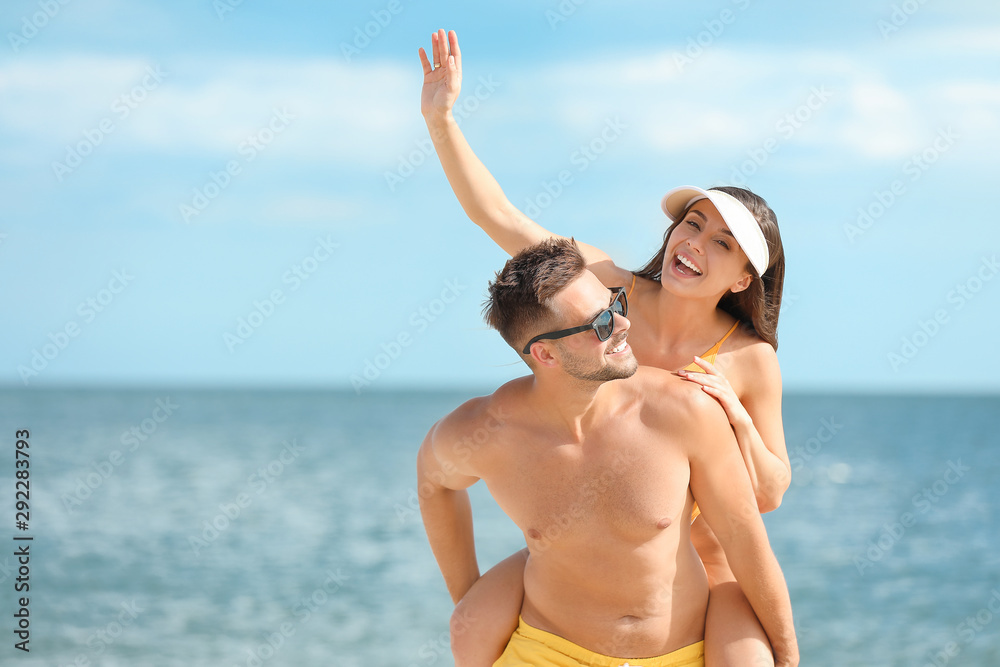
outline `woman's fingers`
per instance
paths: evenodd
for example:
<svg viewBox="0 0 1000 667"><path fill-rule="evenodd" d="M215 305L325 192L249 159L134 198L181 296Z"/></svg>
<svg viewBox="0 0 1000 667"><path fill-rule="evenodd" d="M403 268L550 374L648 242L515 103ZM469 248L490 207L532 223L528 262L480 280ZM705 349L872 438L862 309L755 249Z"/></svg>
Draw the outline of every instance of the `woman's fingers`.
<svg viewBox="0 0 1000 667"><path fill-rule="evenodd" d="M677 373L685 379L698 384L704 392L718 401L725 411L731 424L741 423L745 420L750 420L749 416L729 382L722 374L715 370L712 364L696 357L696 361L702 361L700 365L708 371L709 367L715 374L703 373L682 370Z"/></svg>
<svg viewBox="0 0 1000 667"><path fill-rule="evenodd" d="M682 378L683 377L688 380L704 386L709 386L717 388L721 387L721 383L717 377L709 375L705 373L691 372L683 372Z"/></svg>
<svg viewBox="0 0 1000 667"><path fill-rule="evenodd" d="M694 363L706 371L706 373L713 375L721 375L718 371L713 364L702 358L695 355L694 359Z"/></svg>
<svg viewBox="0 0 1000 667"><path fill-rule="evenodd" d="M438 43L439 49L438 58L435 62L435 66L444 66L447 64L450 53L448 40L448 36L444 29L439 29L438 33Z"/></svg>
<svg viewBox="0 0 1000 667"><path fill-rule="evenodd" d="M720 375L711 375L707 373L702 373L686 371L679 372L683 378L701 385L705 390L710 389L716 392L733 393L731 387L726 379Z"/></svg>
<svg viewBox="0 0 1000 667"><path fill-rule="evenodd" d="M421 46L418 51L419 57L421 61L422 67L425 74L429 74L432 72L432 68L426 54L425 50Z"/></svg>
<svg viewBox="0 0 1000 667"><path fill-rule="evenodd" d="M453 31L447 32L443 29L432 34L432 60L428 59L426 52L421 48L419 52L425 74L429 74L439 68L448 68L449 64L452 64L456 72L461 73L461 55L458 44L457 34ZM453 61L448 60L453 57Z"/></svg>
<svg viewBox="0 0 1000 667"><path fill-rule="evenodd" d="M451 54L454 58L454 65L457 71L461 73L461 54L458 42L457 33L453 30L448 33Z"/></svg>

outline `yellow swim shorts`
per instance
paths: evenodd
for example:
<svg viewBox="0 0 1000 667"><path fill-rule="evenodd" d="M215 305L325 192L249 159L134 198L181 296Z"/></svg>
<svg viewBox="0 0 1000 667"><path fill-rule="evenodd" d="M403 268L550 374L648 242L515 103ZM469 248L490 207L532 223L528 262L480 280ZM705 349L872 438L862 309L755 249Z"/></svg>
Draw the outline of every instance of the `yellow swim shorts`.
<svg viewBox="0 0 1000 667"><path fill-rule="evenodd" d="M589 651L563 638L532 627L519 618L519 625L501 657L494 663L493 667L521 667L526 665L534 667L704 667L704 642L700 641L662 656L632 659L616 658Z"/></svg>

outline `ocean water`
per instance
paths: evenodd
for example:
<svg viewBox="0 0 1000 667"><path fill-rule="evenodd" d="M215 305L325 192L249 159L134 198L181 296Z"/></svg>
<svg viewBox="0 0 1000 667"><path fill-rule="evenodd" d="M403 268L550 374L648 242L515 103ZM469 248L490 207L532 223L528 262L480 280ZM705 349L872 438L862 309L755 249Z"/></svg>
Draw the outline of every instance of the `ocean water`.
<svg viewBox="0 0 1000 667"><path fill-rule="evenodd" d="M3 461L0 465L0 543L0 607L5 618L0 665L36 665L445 666L453 664L446 646L450 602L427 543L416 507L415 453L429 426L471 394L422 392L368 394L317 392L14 390L0 392ZM783 417L795 478L780 508L765 517L772 544L789 582L804 665L1000 665L999 398L828 396L786 396ZM477 484L473 491L480 565L485 568L522 546L520 534ZM15 536L30 535L30 653L15 650L16 577ZM30 529L14 528L15 433L16 429L30 430Z"/></svg>

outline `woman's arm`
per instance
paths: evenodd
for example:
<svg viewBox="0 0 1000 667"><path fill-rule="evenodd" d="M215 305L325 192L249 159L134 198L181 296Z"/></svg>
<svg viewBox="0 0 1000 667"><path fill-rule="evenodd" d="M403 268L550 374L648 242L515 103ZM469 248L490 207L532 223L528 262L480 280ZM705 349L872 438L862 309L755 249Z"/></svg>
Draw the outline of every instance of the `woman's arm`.
<svg viewBox="0 0 1000 667"><path fill-rule="evenodd" d="M747 377L754 378L743 397L742 404L751 420L733 426L741 451L748 451L756 469L757 479L755 489L761 512L771 511L780 506L784 494L791 482L791 469L784 436L781 409L782 385L779 365L773 350L769 345L763 343L753 355Z"/></svg>
<svg viewBox="0 0 1000 667"><path fill-rule="evenodd" d="M432 66L423 47L418 51L425 76L421 99L421 110L440 161L451 186L468 217L480 227L502 248L512 256L524 248L549 238L558 237L526 216L510 202L497 182L469 146L452 113L461 88L462 60L456 32L440 30L432 36L433 63L440 63L439 67ZM609 286L617 286L631 277L628 271L615 266L608 255L595 247L578 242L579 247L591 269Z"/></svg>
<svg viewBox="0 0 1000 667"><path fill-rule="evenodd" d="M702 385L704 391L718 400L727 413L750 477L759 508L762 513L772 511L778 507L791 480L790 467L784 439L781 412L781 376L776 356L769 345L762 343L749 346L738 352L742 364L741 375L752 379L741 401L724 375L711 363L696 357L695 362L707 372L701 373L680 372L683 376Z"/></svg>
<svg viewBox="0 0 1000 667"><path fill-rule="evenodd" d="M434 63L440 65L433 68L424 50L420 49L419 54L424 73L424 82L421 98L421 110L444 171L455 194L469 218L484 230L499 246L512 255L527 247L554 235L527 217L511 204L494 178L474 153L461 132L452 112L461 88L462 62L456 33L441 30L431 36Z"/></svg>

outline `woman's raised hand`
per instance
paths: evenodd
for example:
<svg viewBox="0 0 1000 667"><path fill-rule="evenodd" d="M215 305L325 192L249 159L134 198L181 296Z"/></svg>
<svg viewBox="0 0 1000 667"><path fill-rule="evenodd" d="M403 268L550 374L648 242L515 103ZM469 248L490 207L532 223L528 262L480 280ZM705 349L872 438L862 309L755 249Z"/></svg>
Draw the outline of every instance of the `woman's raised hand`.
<svg viewBox="0 0 1000 667"><path fill-rule="evenodd" d="M421 96L421 111L424 117L449 114L458 97L461 86L461 55L455 31L446 32L441 29L432 35L432 51L433 61L429 61L425 51L421 46L419 54L424 73L424 81Z"/></svg>

